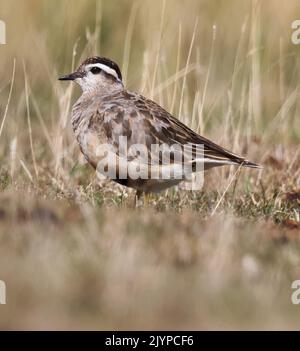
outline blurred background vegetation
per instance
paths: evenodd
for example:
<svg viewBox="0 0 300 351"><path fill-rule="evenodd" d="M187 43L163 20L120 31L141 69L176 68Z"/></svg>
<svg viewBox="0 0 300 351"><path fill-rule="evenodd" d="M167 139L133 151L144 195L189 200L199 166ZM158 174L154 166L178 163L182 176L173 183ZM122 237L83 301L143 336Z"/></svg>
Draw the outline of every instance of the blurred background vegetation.
<svg viewBox="0 0 300 351"><path fill-rule="evenodd" d="M16 68L12 97L2 132L0 150L3 155L7 155L11 139L17 138L19 146L28 139L28 112L30 117L34 143L38 160L47 137L41 133L41 119L50 137L54 137L52 148L57 148L57 125L66 124L68 119L61 116L68 114L69 104L64 98L66 87L57 81L58 75L69 71L83 59L92 54L107 56L118 62L122 70L127 87L152 97L200 132L209 132L214 139L237 151L243 148L247 153L251 137L255 137L268 147L279 142L290 143L299 142L297 85L299 78L299 47L291 43L291 24L299 10L299 2L290 0L285 7L278 0L262 1L200 1L188 0L184 5L179 1L106 1L78 0L76 4L66 0L20 0L17 5L12 6L6 1L1 1L0 13L7 26L7 45L1 46L1 111L3 116L8 97L14 61ZM25 151L20 147L16 150L21 157ZM27 89L25 85L24 71L26 71ZM260 157L265 155L255 155L256 161ZM76 89L75 97L80 90Z"/></svg>

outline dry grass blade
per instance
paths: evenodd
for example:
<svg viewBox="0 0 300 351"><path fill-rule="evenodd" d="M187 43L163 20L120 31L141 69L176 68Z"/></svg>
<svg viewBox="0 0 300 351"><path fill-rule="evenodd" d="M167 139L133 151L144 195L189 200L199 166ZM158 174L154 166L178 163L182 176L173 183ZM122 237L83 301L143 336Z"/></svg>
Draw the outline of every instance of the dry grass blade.
<svg viewBox="0 0 300 351"><path fill-rule="evenodd" d="M154 94L155 87L159 62L161 51L161 44L163 32L163 28L165 13L166 4L166 0L163 0L162 4L161 17L159 32L158 44L157 45L156 52L156 56L155 61L153 74L151 87L150 98L153 98Z"/></svg>
<svg viewBox="0 0 300 351"><path fill-rule="evenodd" d="M0 131L0 139L3 131L4 125L7 115L8 110L12 95L13 87L15 79L16 60L17 59L14 59L13 63L13 67L11 81L9 93L6 105L5 106L4 114L1 122Z"/></svg>
<svg viewBox="0 0 300 351"><path fill-rule="evenodd" d="M198 17L195 22L193 33L190 45L185 68L185 73L183 77L183 81L182 86L180 99L179 106L179 113L178 111L179 118L182 118L182 111L183 101L186 84L187 74L193 48L194 44L194 42L197 30L198 22Z"/></svg>
<svg viewBox="0 0 300 351"><path fill-rule="evenodd" d="M26 68L24 60L23 61L23 68L25 83L25 97L26 103L27 119L29 136L31 153L34 169L36 178L38 179L38 169L36 161L35 153L34 149L32 133L31 120L30 112L29 99L29 95L28 78L26 70Z"/></svg>
<svg viewBox="0 0 300 351"><path fill-rule="evenodd" d="M230 187L232 183L236 178L236 177L240 171L242 164L241 164L231 178L225 190L220 198L217 203L211 214L213 216L214 216L221 203Z"/></svg>
<svg viewBox="0 0 300 351"><path fill-rule="evenodd" d="M124 50L123 57L122 74L124 85L126 85L129 63L130 52L132 37L135 21L139 5L138 2L134 2L132 6L130 15L127 28L125 39Z"/></svg>

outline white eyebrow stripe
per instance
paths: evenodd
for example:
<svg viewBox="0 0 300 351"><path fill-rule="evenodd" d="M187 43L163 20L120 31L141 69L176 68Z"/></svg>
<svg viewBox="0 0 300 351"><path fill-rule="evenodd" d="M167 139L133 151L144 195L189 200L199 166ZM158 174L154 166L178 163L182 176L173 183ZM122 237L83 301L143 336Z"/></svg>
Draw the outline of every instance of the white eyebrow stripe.
<svg viewBox="0 0 300 351"><path fill-rule="evenodd" d="M119 80L119 78L117 72L115 70L104 64L98 63L94 64L90 64L86 66L88 67L86 68L97 67L101 69L106 72L106 73L111 75L115 77L115 78Z"/></svg>

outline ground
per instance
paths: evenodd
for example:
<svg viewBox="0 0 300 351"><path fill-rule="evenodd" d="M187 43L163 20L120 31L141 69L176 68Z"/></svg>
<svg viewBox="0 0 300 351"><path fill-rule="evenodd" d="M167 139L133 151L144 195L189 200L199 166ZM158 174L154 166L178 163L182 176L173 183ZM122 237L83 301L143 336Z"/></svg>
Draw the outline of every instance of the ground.
<svg viewBox="0 0 300 351"><path fill-rule="evenodd" d="M153 196L147 208L132 209L133 193L128 193L121 187L103 197L103 189L99 185L79 186L73 189L77 194L57 190L42 184L25 192L13 189L6 176L2 175L2 188L6 187L1 196L0 221L0 275L7 285L7 306L1 306L0 329L198 329L299 328L299 307L291 303L291 283L300 277L300 227L294 216L299 209L300 194L295 192L282 193L279 189L262 189L262 185L254 186L251 192L227 191L215 214L211 214L221 196L212 190L193 193L175 189L159 196ZM110 189L110 183L103 182Z"/></svg>

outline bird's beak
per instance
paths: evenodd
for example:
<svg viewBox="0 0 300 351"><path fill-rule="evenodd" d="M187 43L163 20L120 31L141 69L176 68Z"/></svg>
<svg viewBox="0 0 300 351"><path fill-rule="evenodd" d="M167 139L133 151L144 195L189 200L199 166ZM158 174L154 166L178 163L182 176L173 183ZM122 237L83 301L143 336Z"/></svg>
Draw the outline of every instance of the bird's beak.
<svg viewBox="0 0 300 351"><path fill-rule="evenodd" d="M67 75L61 76L57 79L59 80L64 81L73 81L78 78L82 78L83 76L82 72L74 72L72 73Z"/></svg>

